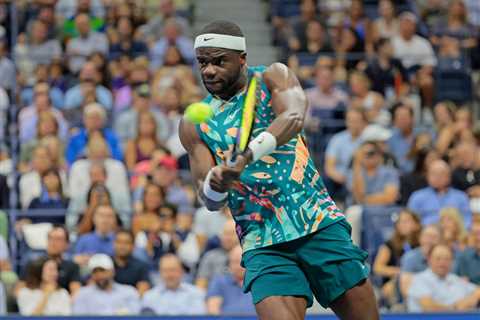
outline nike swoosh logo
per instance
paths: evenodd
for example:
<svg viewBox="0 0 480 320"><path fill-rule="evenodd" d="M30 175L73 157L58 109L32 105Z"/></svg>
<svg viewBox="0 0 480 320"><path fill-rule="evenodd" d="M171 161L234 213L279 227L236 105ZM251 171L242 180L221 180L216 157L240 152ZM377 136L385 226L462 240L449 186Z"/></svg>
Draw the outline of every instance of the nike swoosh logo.
<svg viewBox="0 0 480 320"><path fill-rule="evenodd" d="M210 38L205 38L202 40L206 41L209 41L215 38L212 38L214 37Z"/></svg>

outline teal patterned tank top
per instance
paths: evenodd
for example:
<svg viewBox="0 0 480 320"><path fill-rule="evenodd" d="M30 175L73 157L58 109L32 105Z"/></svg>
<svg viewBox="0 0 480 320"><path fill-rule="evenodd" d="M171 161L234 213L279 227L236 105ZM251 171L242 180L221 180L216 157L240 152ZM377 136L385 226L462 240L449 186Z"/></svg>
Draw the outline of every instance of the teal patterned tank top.
<svg viewBox="0 0 480 320"><path fill-rule="evenodd" d="M240 179L229 192L228 205L236 222L237 233L244 251L290 241L307 235L345 218L329 195L311 159L302 134L292 139L286 144L279 147L271 154L248 165L241 174ZM237 129L240 124L245 92L241 92L228 101L224 101L211 95L205 98L204 102L209 103L214 111L214 116L207 122L196 126L200 137L209 148L214 156L217 164L224 162L224 152L233 150ZM275 117L271 104L271 95L264 81L261 79L257 97L256 115L251 138L266 130ZM264 73L266 66L248 67L249 80L255 73Z"/></svg>

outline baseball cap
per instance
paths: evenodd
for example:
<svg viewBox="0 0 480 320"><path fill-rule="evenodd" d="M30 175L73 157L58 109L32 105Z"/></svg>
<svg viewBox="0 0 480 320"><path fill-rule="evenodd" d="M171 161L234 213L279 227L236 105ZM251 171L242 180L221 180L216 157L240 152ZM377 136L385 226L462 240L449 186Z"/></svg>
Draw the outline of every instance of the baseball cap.
<svg viewBox="0 0 480 320"><path fill-rule="evenodd" d="M137 86L136 85L135 90L136 94L142 97L150 97L151 94L150 87L148 84L141 84Z"/></svg>
<svg viewBox="0 0 480 320"><path fill-rule="evenodd" d="M99 268L106 270L112 270L114 269L114 265L112 260L109 255L103 254L95 254L89 259L88 266L89 271L91 272L96 269Z"/></svg>
<svg viewBox="0 0 480 320"><path fill-rule="evenodd" d="M376 124L372 124L372 125L367 126L364 130L361 135L361 140L365 142L376 141L385 141L389 140L392 135L392 132L388 129L387 129L380 125Z"/></svg>

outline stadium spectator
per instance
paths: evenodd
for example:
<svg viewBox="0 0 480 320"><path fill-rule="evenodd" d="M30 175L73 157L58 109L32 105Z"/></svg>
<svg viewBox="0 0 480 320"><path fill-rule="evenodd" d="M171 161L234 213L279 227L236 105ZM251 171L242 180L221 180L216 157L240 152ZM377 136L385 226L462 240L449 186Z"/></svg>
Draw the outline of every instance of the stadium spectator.
<svg viewBox="0 0 480 320"><path fill-rule="evenodd" d="M424 148L419 150L416 154L415 164L412 172L406 174L402 174L400 178L400 196L399 203L402 205L407 205L408 200L413 192L428 187L427 176L428 169L428 165L434 161L440 159L440 155L435 149L431 148ZM417 138L421 136L419 135Z"/></svg>
<svg viewBox="0 0 480 320"><path fill-rule="evenodd" d="M78 293L74 298L73 303L73 314L78 315L102 315L106 316L121 315L135 315L139 313L140 309L140 299L138 294L134 287L117 283L114 280L114 274L115 272L113 260L107 255L103 254L94 254L88 263L88 267L91 277L91 284L81 288Z"/></svg>
<svg viewBox="0 0 480 320"><path fill-rule="evenodd" d="M433 248L441 242L441 236L439 228L435 225L426 225L421 231L419 238L419 246L408 251L400 258L400 268L401 272L412 273L416 273L421 272L428 268L428 256Z"/></svg>
<svg viewBox="0 0 480 320"><path fill-rule="evenodd" d="M34 80L34 84L31 86L27 84L23 85L20 91L20 104L22 107L32 105L33 103L35 92L35 88L36 84L43 83L49 84L49 88L48 93L52 105L57 109L63 108L64 104L64 95L62 91L58 88L50 85L49 72L49 65L39 64L35 67L33 76Z"/></svg>
<svg viewBox="0 0 480 320"><path fill-rule="evenodd" d="M164 64L164 57L168 47L174 45L179 49L181 56L185 59L188 64L193 64L194 60L194 55L193 44L192 40L185 36L182 30L181 25L177 22L176 18L169 18L164 24L163 33L163 37L159 40L151 47L150 52L151 67L153 71Z"/></svg>
<svg viewBox="0 0 480 320"><path fill-rule="evenodd" d="M471 141L473 137L472 131L473 127L473 117L470 109L466 108L461 108L454 111L454 123L451 125L447 125L442 128L438 133L436 147L442 156L448 156L450 152L457 143L464 141Z"/></svg>
<svg viewBox="0 0 480 320"><path fill-rule="evenodd" d="M305 0L301 1L300 8L300 15L292 17L289 22L289 27L285 28L287 29L285 37L287 43L282 45L287 46L290 51L299 51L303 46L303 48L307 47L307 26L309 22L315 19L317 14L316 5L315 1L311 0Z"/></svg>
<svg viewBox="0 0 480 320"><path fill-rule="evenodd" d="M201 207L195 212L194 216L193 227L193 231L196 235L199 246L202 250L208 249L208 243L209 239L219 239L222 235L225 223L231 219L231 215L228 207L225 207L220 210L216 212L207 211L206 207Z"/></svg>
<svg viewBox="0 0 480 320"><path fill-rule="evenodd" d="M93 181L87 195L87 208L84 210L83 215L79 215L75 214L75 211L69 211L67 218L67 225L71 230L77 224L77 235L82 235L90 232L94 229L93 220L93 216L97 207L103 205L112 206L111 195L105 183L106 179L106 170L102 164L98 163L93 163L89 171L92 181Z"/></svg>
<svg viewBox="0 0 480 320"><path fill-rule="evenodd" d="M223 275L227 271L228 263L228 257L233 248L238 245L238 237L236 233L236 228L235 223L232 219L225 221L222 233L220 237L220 247L209 251L204 254L200 262L198 269L196 282L196 286L202 289L207 289L210 283L215 276Z"/></svg>
<svg viewBox="0 0 480 320"><path fill-rule="evenodd" d="M75 16L76 12L84 12L95 17L105 17L105 8L101 0L83 0L79 1L71 0L59 0L55 6L55 13L59 18L68 19Z"/></svg>
<svg viewBox="0 0 480 320"><path fill-rule="evenodd" d="M255 308L252 302L251 293L245 294L242 288L245 274L245 270L241 265L242 249L238 244L229 252L228 259L228 266L229 272L226 274L219 274L214 277L208 289L206 302L208 313L214 315L251 315L255 314Z"/></svg>
<svg viewBox="0 0 480 320"><path fill-rule="evenodd" d="M191 206L190 199L186 192L178 182L178 161L172 156L166 155L160 158L153 157L151 161L149 161L149 176L152 178L145 176L138 182L136 190L134 192L134 199L136 200L135 207L138 207L142 199L144 187L149 180L157 184L163 188L166 194L165 198L166 202L176 205L178 207Z"/></svg>
<svg viewBox="0 0 480 320"><path fill-rule="evenodd" d="M2 74L0 81L0 86L7 91L12 90L15 85L15 80L16 76L15 65L12 61L7 54L8 53L7 46L5 39L0 39L0 74Z"/></svg>
<svg viewBox="0 0 480 320"><path fill-rule="evenodd" d="M389 141L389 150L391 150L402 173L408 173L412 171L414 164L413 160L408 158L408 154L411 149L416 136L419 132L414 126L414 112L410 105L403 103L398 103L393 110L393 134Z"/></svg>
<svg viewBox="0 0 480 320"><path fill-rule="evenodd" d="M404 12L399 16L400 22L400 31L399 36L392 37L392 43L394 50L394 56L400 60L407 71L411 81L416 77L415 82L421 90L423 101L423 105L431 106L433 102L433 92L434 86L432 74L437 61L432 47L428 40L415 34L417 22L417 18L412 12Z"/></svg>
<svg viewBox="0 0 480 320"><path fill-rule="evenodd" d="M93 217L94 227L94 231L80 236L75 244L74 253L74 261L83 267L87 265L92 255L99 253L107 254L113 256L114 252L113 247L115 235L115 230L117 229L116 214L111 206L100 205L96 209Z"/></svg>
<svg viewBox="0 0 480 320"><path fill-rule="evenodd" d="M68 200L64 196L64 192L60 175L57 170L52 168L43 173L41 177L42 183L42 187L41 185L42 192L40 196L35 198L31 201L29 205L29 209L66 209L68 205Z"/></svg>
<svg viewBox="0 0 480 320"><path fill-rule="evenodd" d="M408 208L419 214L421 216L423 224L430 224L439 221L439 213L442 208L450 207L457 208L462 215L466 225L470 225L471 214L468 197L464 192L451 187L451 175L450 168L447 163L442 160L436 160L428 166L427 177L428 187L415 191L410 197L407 204Z"/></svg>
<svg viewBox="0 0 480 320"><path fill-rule="evenodd" d="M407 252L419 246L419 235L421 228L420 218L414 213L405 208L400 212L394 227L394 232L390 239L381 245L375 258L373 266L373 270L374 274L382 278L382 285L381 289L383 295L392 305L396 295L396 282L401 272L400 263L402 256Z"/></svg>
<svg viewBox="0 0 480 320"><path fill-rule="evenodd" d="M448 17L444 20L439 22L431 32L430 41L434 46L440 46L441 38L446 37L450 37L458 40L462 49L471 49L477 46L477 31L474 26L468 23L468 13L465 4L463 0L454 0L449 2L448 11Z"/></svg>
<svg viewBox="0 0 480 320"><path fill-rule="evenodd" d="M52 107L49 92L50 88L48 84L44 82L40 82L35 85L34 92L33 104L21 110L19 114L18 119L20 141L23 143L28 143L37 137L37 126L41 113L46 112L51 112L55 118L58 125L58 134L60 138L65 139L67 138L68 123L63 117L61 112Z"/></svg>
<svg viewBox="0 0 480 320"><path fill-rule="evenodd" d="M356 151L353 163L353 167L348 176L347 183L347 189L351 192L353 197L350 202L354 202L362 205L385 206L394 204L398 197L399 185L398 173L394 168L386 167L383 163L383 154L376 144L371 142L366 142Z"/></svg>
<svg viewBox="0 0 480 320"><path fill-rule="evenodd" d="M44 173L51 168L52 164L48 149L43 146L37 146L33 152L32 162L32 166L31 170L21 175L19 182L20 199L21 207L26 209L33 199L40 196L42 191L41 185L41 178Z"/></svg>
<svg viewBox="0 0 480 320"><path fill-rule="evenodd" d="M340 30L337 39L335 48L336 58L336 67L344 73L347 71L349 72L353 70L357 67L359 63L364 57L365 50L364 49L364 42L361 37L355 29L351 27L345 27Z"/></svg>
<svg viewBox="0 0 480 320"><path fill-rule="evenodd" d="M58 281L59 273L57 263L54 259L48 258L40 258L29 265L26 272L26 286L20 289L17 296L17 302L21 316L28 316L55 315L71 315L71 302L69 292L63 288L59 287Z"/></svg>
<svg viewBox="0 0 480 320"><path fill-rule="evenodd" d="M100 73L96 65L92 61L83 62L78 79L79 78L80 83L68 89L65 95L65 101L64 112L67 113L67 118L71 119L71 122L77 126L79 126L81 116L80 115L84 106L84 108L91 103L98 102L104 109L111 110L113 105L113 98L111 92L107 88L100 84L102 75Z"/></svg>
<svg viewBox="0 0 480 320"><path fill-rule="evenodd" d="M407 303L409 312L448 311L454 310L463 311L475 309L480 299L480 289L473 284L451 273L453 258L453 254L450 248L444 245L437 245L432 250L429 256L429 267L428 269L413 276L411 285L408 291L408 298Z"/></svg>
<svg viewBox="0 0 480 320"><path fill-rule="evenodd" d="M24 35L20 37L14 50L16 63L21 74L28 81L33 75L33 71L38 64L49 64L55 59L60 59L62 54L62 49L58 40L54 39L48 39L48 29L46 24L40 20L36 20L32 25L31 31L31 35Z"/></svg>
<svg viewBox="0 0 480 320"><path fill-rule="evenodd" d="M367 60L367 65L365 72L372 84L371 86L371 90L379 93L384 96L388 103L406 94L408 89L408 77L401 61L393 56L393 48L389 38L381 38L374 43L374 46L376 56Z"/></svg>
<svg viewBox="0 0 480 320"><path fill-rule="evenodd" d="M158 3L159 7L158 6L159 10L154 10L155 14L150 18L146 24L140 27L140 34L145 38L147 43L150 47L154 44L156 40L160 39L163 35L165 26L168 20L172 18L176 20L184 34L190 34L190 29L188 21L183 17L179 15L176 11L175 0L161 0L153 3ZM155 9L153 8L146 8L149 9Z"/></svg>
<svg viewBox="0 0 480 320"><path fill-rule="evenodd" d="M477 159L478 149L475 143L471 142L460 142L455 148L455 163L458 164L452 173L452 187L468 193L470 198L476 198L480 197L480 171L477 165Z"/></svg>
<svg viewBox="0 0 480 320"><path fill-rule="evenodd" d="M124 228L116 233L114 245L114 254L113 258L115 269L115 273L114 280L118 283L132 286L136 288L141 297L150 287L149 274L148 265L137 259L132 255L134 247L134 239L133 234Z"/></svg>
<svg viewBox="0 0 480 320"><path fill-rule="evenodd" d="M375 42L382 38L388 39L398 35L399 33L399 22L396 16L396 9L394 4L392 0L379 0L378 3L378 9L379 17L373 22L372 27L372 37ZM374 48L378 54L377 48Z"/></svg>
<svg viewBox="0 0 480 320"><path fill-rule="evenodd" d="M58 129L59 129L57 120L53 112L47 111L42 111L38 116L38 120L36 126L37 131L35 139L32 140L26 143L22 143L20 147L20 160L19 169L22 173L29 169L29 164L32 160L32 155L34 150L38 145L42 145L47 147L46 144L47 137L52 138L58 139ZM59 141L61 148L57 151L61 152L61 159L57 156L54 160L55 153L51 153L52 158L53 166L58 168L62 168L62 162L64 162L64 151L64 147L63 142ZM63 160L59 163L55 163L56 160Z"/></svg>
<svg viewBox="0 0 480 320"><path fill-rule="evenodd" d="M356 71L351 73L349 81L350 83L350 90L352 94L351 101L351 107L365 110L367 117L370 123L374 123L386 126L388 126L390 122L390 114L384 108L385 101L383 96L377 92L371 90L371 82L367 75L358 71Z"/></svg>
<svg viewBox="0 0 480 320"><path fill-rule="evenodd" d="M454 254L454 258L456 258L457 254L463 251L468 240L468 237L463 219L463 218L458 209L454 208L449 208L447 207L440 210L439 214L440 218L439 225L441 234L442 244L449 246Z"/></svg>
<svg viewBox="0 0 480 320"><path fill-rule="evenodd" d="M335 64L332 57L322 56L318 58L315 67L315 87L306 90L305 92L310 105L309 114L305 119L306 123L305 126L312 135L322 132L329 133L335 133L342 129L343 124L339 126L339 124L330 126L328 119L334 119L340 121L344 119L344 114L349 102L349 96L345 91L335 86L333 69ZM316 135L316 139L321 138Z"/></svg>
<svg viewBox="0 0 480 320"><path fill-rule="evenodd" d="M328 189L334 195L342 192L346 193L345 185L347 181L347 176L354 152L355 152L362 142L360 137L367 124L366 114L362 110L354 109L350 109L346 112L345 121L347 129L334 135L330 140L326 149L325 172L326 176L325 182Z"/></svg>
<svg viewBox="0 0 480 320"><path fill-rule="evenodd" d="M115 118L114 127L115 131L124 145L129 140L135 139L138 134L139 114L146 112L149 112L153 114L155 120L157 139L159 141L163 141L168 137L169 131L169 126L168 121L163 112L153 109L151 99L150 101L151 93L149 85L145 83L136 86L133 90L133 95L132 106L121 113Z"/></svg>
<svg viewBox="0 0 480 320"><path fill-rule="evenodd" d="M176 207L165 204L162 204L158 210L158 216L142 217L150 220L150 223L145 225L135 236L136 255L145 262L148 263L151 270L156 270L158 266L158 263L162 256L169 253L176 253L180 240L175 231L176 227L175 224L177 212Z"/></svg>
<svg viewBox="0 0 480 320"><path fill-rule="evenodd" d="M122 17L116 22L116 26L115 30L117 36L114 42L110 41L109 54L109 58L114 59L125 55L133 58L148 54L148 49L145 43L141 41L136 40L133 36L133 28L132 21L126 17Z"/></svg>
<svg viewBox="0 0 480 320"><path fill-rule="evenodd" d="M354 29L360 37L360 38L366 43L367 47L370 42L371 32L371 22L369 18L365 15L364 11L363 2L360 0L352 0L350 8L347 12L349 14L346 18L343 25Z"/></svg>
<svg viewBox="0 0 480 320"><path fill-rule="evenodd" d="M160 217L160 209L164 202L164 190L158 185L154 183L148 183L145 187L143 195L143 202L140 209L133 218L132 223L132 231L135 236L141 231L145 231L149 229L149 227L158 222L162 217Z"/></svg>
<svg viewBox="0 0 480 320"><path fill-rule="evenodd" d="M162 257L159 263L160 275L163 283L156 286L144 294L142 302L142 313L146 313L160 315L200 315L206 313L205 298L204 292L196 287L188 283L182 282L183 272L182 266L178 257L172 254L169 254Z"/></svg>
<svg viewBox="0 0 480 320"><path fill-rule="evenodd" d="M419 246L419 236L421 228L420 218L414 213L405 208L399 214L394 226L394 233L379 249L373 266L373 270L376 275L383 277L383 284L399 275L400 271L400 262L404 254Z"/></svg>
<svg viewBox="0 0 480 320"><path fill-rule="evenodd" d="M94 52L100 52L103 54L108 54L108 41L105 35L91 30L89 14L81 13L75 17L75 26L79 36L72 39L68 42L66 49L66 53L69 59L69 69L73 74L77 74L81 70L83 65L87 62L87 58Z"/></svg>
<svg viewBox="0 0 480 320"><path fill-rule="evenodd" d="M108 147L106 141L98 134L92 134L88 142L87 148L88 156L86 159L81 159L74 162L71 168L69 180L71 197L71 202L69 208L69 212L76 214L83 211L87 206L87 197L89 188L96 182L100 182L105 184L110 192L112 205L119 213L123 223L129 223L129 215L131 206L130 191L128 187L128 183L127 172L122 162L109 157Z"/></svg>
<svg viewBox="0 0 480 320"><path fill-rule="evenodd" d="M399 193L399 181L397 169L384 165L383 151L374 142L364 142L355 153L353 161L353 166L348 175L346 186L349 193L346 201L348 205L357 204L347 209L346 214L348 220L352 226L352 240L356 243L360 243L361 236L362 206L374 206L377 208L386 208L396 203Z"/></svg>
<svg viewBox="0 0 480 320"><path fill-rule="evenodd" d="M156 118L152 112L145 111L138 114L137 118L138 124L137 123L138 132L134 139L127 140L125 151L125 160L128 170L132 171L139 162L151 159L154 152L161 144L161 143L158 139Z"/></svg>
<svg viewBox="0 0 480 320"><path fill-rule="evenodd" d="M473 223L471 229L472 238L473 242L471 246L467 248L462 252L457 255L456 260L455 273L461 277L466 278L471 282L477 285L480 285L480 223Z"/></svg>
<svg viewBox="0 0 480 320"><path fill-rule="evenodd" d="M456 105L450 101L440 101L435 105L433 110L434 114L434 123L435 121L434 127L436 138L440 135L442 131L453 126L455 119L455 113L457 109Z"/></svg>
<svg viewBox="0 0 480 320"><path fill-rule="evenodd" d="M103 107L97 103L92 103L85 106L83 113L84 128L80 129L77 134L73 135L69 140L66 151L66 159L69 165L71 166L75 160L84 157L87 145L92 135L99 135L103 137L108 145L110 154L112 158L121 161L123 160L123 156L117 136L110 128L106 127L107 116Z"/></svg>

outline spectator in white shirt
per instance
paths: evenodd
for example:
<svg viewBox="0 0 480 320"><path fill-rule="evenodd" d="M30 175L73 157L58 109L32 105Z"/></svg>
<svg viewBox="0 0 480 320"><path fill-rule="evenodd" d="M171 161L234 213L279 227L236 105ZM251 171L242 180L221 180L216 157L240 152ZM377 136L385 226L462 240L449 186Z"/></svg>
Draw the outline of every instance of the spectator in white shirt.
<svg viewBox="0 0 480 320"><path fill-rule="evenodd" d="M79 34L79 37L70 40L67 45L66 51L69 58L69 68L72 73L78 73L82 67L82 66L87 60L88 56L95 52L100 52L105 55L108 53L108 41L106 35L96 32L92 32L90 29L90 19L87 13L80 13L75 18L75 24Z"/></svg>
<svg viewBox="0 0 480 320"><path fill-rule="evenodd" d="M180 260L175 254L166 254L161 259L159 264L162 283L145 293L142 303L142 313L161 315L200 315L206 313L205 294L202 290L188 283L182 282L182 278L184 274L182 265Z"/></svg>
<svg viewBox="0 0 480 320"><path fill-rule="evenodd" d="M28 172L21 175L19 182L20 199L21 207L23 208L27 208L31 201L35 198L41 195L41 177L46 171L50 169L52 165L52 161L49 153L48 148L38 145L33 152L32 163L32 170Z"/></svg>
<svg viewBox="0 0 480 320"><path fill-rule="evenodd" d="M71 315L71 302L69 294L67 290L58 286L58 266L55 260L48 258L42 258L30 264L26 274L26 287L21 288L18 293L17 302L21 316L57 315Z"/></svg>
<svg viewBox="0 0 480 320"><path fill-rule="evenodd" d="M135 288L131 286L119 284L114 281L114 265L112 260L108 255L102 254L96 254L91 257L88 264L88 267L91 273L91 284L80 289L73 302L73 314L78 315L134 315L139 313L140 307L140 301L139 296Z"/></svg>
<svg viewBox="0 0 480 320"><path fill-rule="evenodd" d="M427 39L421 37L415 34L417 19L413 13L409 12L405 12L400 15L400 34L392 39L392 43L394 50L394 56L399 59L407 70L411 78L410 80L416 82L421 91L424 105L431 105L433 101L433 68L437 63L435 55L432 46Z"/></svg>
<svg viewBox="0 0 480 320"><path fill-rule="evenodd" d="M408 290L408 310L412 312L443 311L450 311L454 310L463 311L471 310L475 309L480 300L480 288L456 275L451 273L453 258L453 252L447 245L437 245L432 250L429 257L429 267L428 269L413 276L412 280L412 284Z"/></svg>

